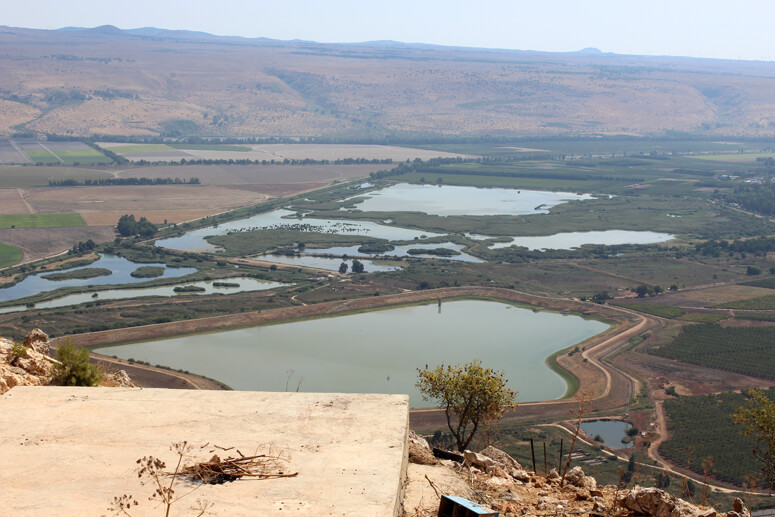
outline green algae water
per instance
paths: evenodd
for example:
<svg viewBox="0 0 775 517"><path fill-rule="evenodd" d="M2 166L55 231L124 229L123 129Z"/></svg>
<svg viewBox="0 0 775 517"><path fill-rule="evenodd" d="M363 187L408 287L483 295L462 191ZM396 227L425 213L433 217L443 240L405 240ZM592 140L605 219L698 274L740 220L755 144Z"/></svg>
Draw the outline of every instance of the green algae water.
<svg viewBox="0 0 775 517"><path fill-rule="evenodd" d="M567 385L561 377L549 369L545 362L549 355L595 335L609 328L605 323L576 316L526 309L499 302L471 300L460 300L435 304L386 309L350 315L195 335L99 349L94 351L127 359L132 358L204 375L219 380L238 390L325 392L376 393L409 393L412 407L432 406L415 389L418 368L443 364L460 364L479 358L485 367L504 370L511 386L519 392L519 402L555 399L564 395Z"/></svg>

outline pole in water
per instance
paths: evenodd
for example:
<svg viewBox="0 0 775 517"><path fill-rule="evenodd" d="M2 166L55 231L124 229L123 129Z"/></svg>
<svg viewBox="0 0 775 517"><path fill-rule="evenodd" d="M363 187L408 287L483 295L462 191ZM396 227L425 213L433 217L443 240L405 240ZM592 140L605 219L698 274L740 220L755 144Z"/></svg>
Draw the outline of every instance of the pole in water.
<svg viewBox="0 0 775 517"><path fill-rule="evenodd" d="M532 437L530 438L531 452L533 470L534 474L536 471L536 467L535 456L533 439Z"/></svg>
<svg viewBox="0 0 775 517"><path fill-rule="evenodd" d="M440 298L438 298L438 306L440 307L442 304L442 299Z"/></svg>

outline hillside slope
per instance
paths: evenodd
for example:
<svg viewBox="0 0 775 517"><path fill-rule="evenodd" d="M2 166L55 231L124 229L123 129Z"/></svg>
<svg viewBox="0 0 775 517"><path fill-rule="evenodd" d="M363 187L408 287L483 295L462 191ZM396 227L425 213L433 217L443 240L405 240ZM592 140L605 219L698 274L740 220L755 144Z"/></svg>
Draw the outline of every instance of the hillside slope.
<svg viewBox="0 0 775 517"><path fill-rule="evenodd" d="M767 136L775 134L775 63L629 56L590 52L556 53L475 49L380 42L357 44L321 44L310 42L218 37L200 33L151 29L120 30L113 27L49 31L0 27L0 135L31 131L75 136L106 135L335 136L370 136L426 134L496 135L611 134L662 135L678 132L734 136Z"/></svg>

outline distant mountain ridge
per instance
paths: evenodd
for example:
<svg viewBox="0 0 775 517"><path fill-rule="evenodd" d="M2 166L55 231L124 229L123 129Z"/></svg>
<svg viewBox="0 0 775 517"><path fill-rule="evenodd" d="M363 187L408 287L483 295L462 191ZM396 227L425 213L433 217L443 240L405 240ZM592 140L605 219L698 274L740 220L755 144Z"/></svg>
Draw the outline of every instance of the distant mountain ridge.
<svg viewBox="0 0 775 517"><path fill-rule="evenodd" d="M388 135L647 135L692 134L710 136L766 137L775 135L775 63L691 58L616 55L591 48L565 53L455 47L385 41L328 44L299 40L288 41L215 35L199 32L148 27L124 30L109 25L92 28L66 27L55 31L0 27L0 134L123 135L280 136L377 137Z"/></svg>

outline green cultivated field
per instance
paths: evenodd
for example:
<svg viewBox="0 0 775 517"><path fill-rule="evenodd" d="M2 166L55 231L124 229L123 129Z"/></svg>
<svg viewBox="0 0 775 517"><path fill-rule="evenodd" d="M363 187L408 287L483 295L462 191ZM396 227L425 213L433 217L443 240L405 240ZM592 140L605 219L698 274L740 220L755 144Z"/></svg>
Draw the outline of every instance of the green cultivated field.
<svg viewBox="0 0 775 517"><path fill-rule="evenodd" d="M651 354L684 362L767 379L775 379L775 342L773 338L773 327L724 327L715 324L687 325L672 343L649 350Z"/></svg>
<svg viewBox="0 0 775 517"><path fill-rule="evenodd" d="M705 458L712 457L714 463L715 477L721 480L742 486L746 475L759 472L759 466L751 452L756 446L755 442L741 435L742 427L733 424L730 416L739 407L745 404L745 396L737 393L724 393L716 395L681 397L665 400L664 407L668 421L670 439L660 445L659 452L683 468L687 468L703 476L702 462ZM775 397L775 390L767 391L770 398Z"/></svg>
<svg viewBox="0 0 775 517"><path fill-rule="evenodd" d="M5 267L13 265L17 263L21 260L22 256L22 251L12 246L0 243L0 267Z"/></svg>
<svg viewBox="0 0 775 517"><path fill-rule="evenodd" d="M25 153L31 160L36 161L49 161L51 160L58 161L57 157L52 153L44 149L40 149L38 150L26 150Z"/></svg>
<svg viewBox="0 0 775 517"><path fill-rule="evenodd" d="M635 303L612 303L614 305L642 312L664 318L670 319L679 317L684 315L685 311L679 307L676 307L664 305L651 304Z"/></svg>
<svg viewBox="0 0 775 517"><path fill-rule="evenodd" d="M728 308L746 310L771 310L775 309L775 295L769 295L765 296L729 302L724 304L718 305L719 308Z"/></svg>
<svg viewBox="0 0 775 517"><path fill-rule="evenodd" d="M0 215L0 228L36 228L87 226L80 214L76 213L44 213L42 214L6 214Z"/></svg>

